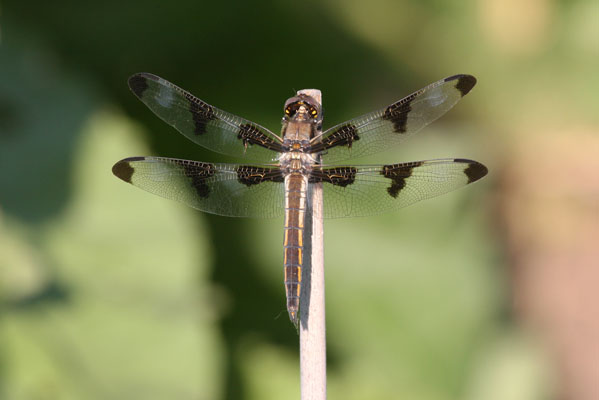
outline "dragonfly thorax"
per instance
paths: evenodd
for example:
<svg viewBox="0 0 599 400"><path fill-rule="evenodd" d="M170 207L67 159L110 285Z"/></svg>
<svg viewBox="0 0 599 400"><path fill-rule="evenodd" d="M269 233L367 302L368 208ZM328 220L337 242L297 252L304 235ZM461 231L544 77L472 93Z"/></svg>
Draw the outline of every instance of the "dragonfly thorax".
<svg viewBox="0 0 599 400"><path fill-rule="evenodd" d="M305 153L301 151L292 151L285 153L281 154L279 161L280 167L282 171L286 174L294 172L300 172L304 173L311 170L313 166L316 162L315 158L310 154Z"/></svg>

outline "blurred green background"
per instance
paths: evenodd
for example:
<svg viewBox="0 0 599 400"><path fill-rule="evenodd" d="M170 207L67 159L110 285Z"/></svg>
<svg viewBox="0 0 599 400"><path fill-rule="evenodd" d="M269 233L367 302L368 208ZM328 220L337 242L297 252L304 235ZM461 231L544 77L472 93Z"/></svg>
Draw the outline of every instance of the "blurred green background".
<svg viewBox="0 0 599 400"><path fill-rule="evenodd" d="M223 157L196 146L158 119L127 90L126 78L136 72L152 72L169 80L214 105L278 131L284 101L300 88L322 89L326 127L386 105L434 81L458 73L474 74L480 83L453 110L402 147L368 161L396 162L445 157L471 158L487 164L491 173L477 185L380 217L326 221L325 227L329 399L507 400L596 399L599 394L599 283L597 239L599 235L599 3L595 1L515 0L437 1L398 0L258 1L220 2L192 1L0 2L0 399L299 399L298 336L287 318L282 280L282 220L230 219L203 214L126 185L110 174L113 163L126 156L155 155L219 162Z"/></svg>

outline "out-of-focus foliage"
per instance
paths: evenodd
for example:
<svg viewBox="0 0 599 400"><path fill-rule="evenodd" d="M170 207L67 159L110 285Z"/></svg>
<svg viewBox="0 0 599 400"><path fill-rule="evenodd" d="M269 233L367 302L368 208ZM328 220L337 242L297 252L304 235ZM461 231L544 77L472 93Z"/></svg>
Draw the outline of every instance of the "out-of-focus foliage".
<svg viewBox="0 0 599 400"><path fill-rule="evenodd" d="M395 162L452 156L476 159L489 166L489 176L475 185L388 216L329 221L325 225L330 399L549 399L562 394L583 400L593 382L592 367L580 369L593 355L593 324L569 310L592 310L596 297L583 304L571 299L586 288L570 276L592 283L590 239L597 226L589 216L596 212L599 182L597 178L599 82L599 13L596 1L507 0L443 1L342 0L291 2L78 2L3 2L0 26L0 399L297 399L299 388L297 336L286 316L282 278L282 221L244 220L209 216L132 188L112 176L111 164L126 156L157 155L221 162L225 158L195 146L154 116L128 90L124 81L132 73L146 71L163 76L212 104L277 130L284 100L300 88L317 87L323 91L325 127L385 105L433 81L458 73L472 73L480 82L452 111L401 148L362 162ZM583 326L574 337L560 327Z"/></svg>
<svg viewBox="0 0 599 400"><path fill-rule="evenodd" d="M73 193L63 211L49 221L34 227L6 214L2 217L0 255L2 282L3 315L1 331L5 377L2 398L59 398L70 399L93 398L216 398L220 388L222 364L219 340L214 325L214 311L204 279L212 256L203 238L205 229L192 217L192 211L157 202L139 203L139 196L125 187L111 188L110 160L119 157L124 148L137 152L145 152L139 133L125 120L110 113L99 113L87 121L75 146L72 177Z"/></svg>

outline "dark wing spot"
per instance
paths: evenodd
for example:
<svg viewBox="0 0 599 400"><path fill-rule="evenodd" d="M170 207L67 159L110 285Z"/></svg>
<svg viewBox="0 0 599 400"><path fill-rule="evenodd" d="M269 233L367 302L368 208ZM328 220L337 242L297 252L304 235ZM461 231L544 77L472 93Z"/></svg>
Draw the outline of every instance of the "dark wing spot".
<svg viewBox="0 0 599 400"><path fill-rule="evenodd" d="M145 159L145 157L131 157L122 160L118 162L112 167L112 171L114 175L126 182L131 184L131 178L134 172L134 169L130 163L132 161L140 161Z"/></svg>
<svg viewBox="0 0 599 400"><path fill-rule="evenodd" d="M314 169L311 173L309 180L310 183L325 182L330 183L336 186L345 187L354 183L357 172L357 169L354 167L333 167L335 168L318 169Z"/></svg>
<svg viewBox="0 0 599 400"><path fill-rule="evenodd" d="M126 161L119 161L112 167L112 171L114 175L126 182L131 184L131 178L134 172L134 168Z"/></svg>
<svg viewBox="0 0 599 400"><path fill-rule="evenodd" d="M457 80L455 87L461 92L462 97L469 93L472 88L474 87L477 82L476 77L469 75L465 75L456 75L446 78L445 81L446 82Z"/></svg>
<svg viewBox="0 0 599 400"><path fill-rule="evenodd" d="M241 165L236 168L236 171L239 182L249 187L264 182L284 182L284 177L282 171L278 168L268 168L253 166L247 166Z"/></svg>
<svg viewBox="0 0 599 400"><path fill-rule="evenodd" d="M394 198L397 198L399 194L406 184L406 179L410 177L412 174L413 169L422 165L422 162L414 162L406 164L402 164L384 165L382 171L381 169L381 174L392 181L391 186L387 190L388 194Z"/></svg>
<svg viewBox="0 0 599 400"><path fill-rule="evenodd" d="M475 161L470 160L466 159L454 159L455 162L464 163L468 164L467 168L464 170L464 174L468 177L468 184L476 181L487 175L488 171L487 167L482 164Z"/></svg>
<svg viewBox="0 0 599 400"><path fill-rule="evenodd" d="M239 126L238 139L242 140L244 146L256 144L262 147L279 152L285 151L285 148L278 142L269 137L257 127L255 125L248 123Z"/></svg>
<svg viewBox="0 0 599 400"><path fill-rule="evenodd" d="M361 139L357 133L357 129L355 125L351 124L345 124L339 128L323 139L323 144L325 144L325 148L327 148L340 145L345 146L345 145L351 148L354 141Z"/></svg>
<svg viewBox="0 0 599 400"><path fill-rule="evenodd" d="M213 107L192 95L186 92L183 92L184 96L189 102L189 111L191 112L195 127L193 132L197 135L203 135L206 131L206 124L212 120L217 119Z"/></svg>
<svg viewBox="0 0 599 400"><path fill-rule="evenodd" d="M140 74L135 74L129 78L128 83L131 90L138 98L142 98L144 92L148 89L147 78Z"/></svg>
<svg viewBox="0 0 599 400"><path fill-rule="evenodd" d="M408 115L411 111L411 107L410 105L418 93L415 93L387 107L384 112L382 118L389 121L393 124L394 131L398 133L405 133L407 129L407 123Z"/></svg>
<svg viewBox="0 0 599 400"><path fill-rule="evenodd" d="M346 146L351 149L353 142L360 139L356 125L350 124L346 124L341 126L334 131L323 138L321 142L316 143L309 148L308 152L313 153L320 152L338 146Z"/></svg>
<svg viewBox="0 0 599 400"><path fill-rule="evenodd" d="M191 184L200 198L207 198L210 193L210 188L207 182L208 179L214 175L216 171L214 165L209 163L200 163L194 162L193 164L184 160L173 160L174 163L182 167L185 176L191 179Z"/></svg>

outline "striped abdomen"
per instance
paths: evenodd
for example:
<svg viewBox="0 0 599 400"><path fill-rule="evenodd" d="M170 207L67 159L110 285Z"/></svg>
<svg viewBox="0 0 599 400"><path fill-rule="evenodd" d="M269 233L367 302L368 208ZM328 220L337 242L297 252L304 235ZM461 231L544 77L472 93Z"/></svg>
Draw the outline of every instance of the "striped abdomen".
<svg viewBox="0 0 599 400"><path fill-rule="evenodd" d="M290 319L297 328L298 320L299 300L301 289L301 279L303 260L303 242L304 222L306 207L307 179L299 173L291 173L285 177L285 215L284 238L284 261L285 277L284 281L286 290L287 303L287 307Z"/></svg>

